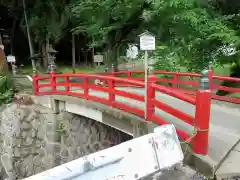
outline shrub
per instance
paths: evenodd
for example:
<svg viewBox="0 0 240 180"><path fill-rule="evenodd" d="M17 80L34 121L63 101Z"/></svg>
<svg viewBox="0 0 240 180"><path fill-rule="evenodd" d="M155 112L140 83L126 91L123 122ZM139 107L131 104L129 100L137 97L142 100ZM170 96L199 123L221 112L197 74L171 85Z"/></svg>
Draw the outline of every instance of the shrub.
<svg viewBox="0 0 240 180"><path fill-rule="evenodd" d="M0 104L6 104L12 102L12 100L14 93L14 86L12 81L11 78L5 75L0 75Z"/></svg>

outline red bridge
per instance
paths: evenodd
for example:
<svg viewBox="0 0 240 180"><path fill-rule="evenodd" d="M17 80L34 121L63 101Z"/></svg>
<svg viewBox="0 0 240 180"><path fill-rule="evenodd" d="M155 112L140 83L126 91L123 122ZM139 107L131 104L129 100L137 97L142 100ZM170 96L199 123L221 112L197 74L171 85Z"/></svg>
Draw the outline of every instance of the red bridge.
<svg viewBox="0 0 240 180"><path fill-rule="evenodd" d="M190 73L156 71L151 75L148 76L147 89L147 95L145 98L145 93L144 72L140 71L125 71L100 74L58 74L52 73L48 76L42 76L34 75L33 79L34 95L38 96L49 95L61 95L74 96L88 100L104 104L141 117L143 120L153 122L159 125L170 123L175 124L180 139L190 145L194 154L205 158L210 157L214 164L213 171L215 171L238 143L240 139L240 112L235 109L236 112L229 108L224 108L211 102L211 99L232 102L230 103L240 104L240 98L234 97L219 96L214 93L219 90L230 92L240 93L240 88L226 87L220 85L222 81L230 81L236 83L240 83L240 78L233 78L229 77L215 76L211 70L209 70L206 78L210 87L206 89L200 87L200 74Z"/></svg>

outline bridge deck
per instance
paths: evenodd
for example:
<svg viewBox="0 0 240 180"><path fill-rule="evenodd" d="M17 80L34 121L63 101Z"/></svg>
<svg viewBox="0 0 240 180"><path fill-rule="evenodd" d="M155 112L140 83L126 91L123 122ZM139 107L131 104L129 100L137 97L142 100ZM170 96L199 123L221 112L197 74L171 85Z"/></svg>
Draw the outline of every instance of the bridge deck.
<svg viewBox="0 0 240 180"><path fill-rule="evenodd" d="M240 145L233 149L239 143L240 139L240 109L227 108L217 104L212 104L211 111L210 131L209 144L209 153L208 157L202 157L206 163L211 164L216 170L221 163L222 165L217 172L217 174L222 175L226 175L226 169L231 169L231 172L236 174L239 173L240 175L240 169L235 167L239 166L238 165L240 160L240 151L238 151ZM180 110L190 115L194 115L195 110L194 106L175 98L161 93L157 93L156 98L167 104ZM159 109L155 109L156 114L171 123L175 125L179 128L189 132L193 132L193 127ZM119 96L116 96L116 101L127 104L133 107L138 107L144 110L144 103L142 102L136 101ZM144 95L144 88L117 88L120 90L134 93ZM108 94L103 92L96 91L90 90L89 93L90 95L104 98L108 98ZM84 92L76 88L72 88L71 91L76 92ZM64 90L64 87L57 87L57 90ZM233 155L234 153L235 158L231 158ZM47 88L44 88L44 91L47 91ZM225 158L229 155L229 158Z"/></svg>

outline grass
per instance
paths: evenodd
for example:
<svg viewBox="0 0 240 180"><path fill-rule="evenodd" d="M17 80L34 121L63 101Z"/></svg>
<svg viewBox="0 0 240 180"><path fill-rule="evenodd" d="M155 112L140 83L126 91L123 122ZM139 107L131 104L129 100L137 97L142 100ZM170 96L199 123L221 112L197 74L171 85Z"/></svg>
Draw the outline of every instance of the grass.
<svg viewBox="0 0 240 180"><path fill-rule="evenodd" d="M213 69L214 74L220 76L230 76L230 72L231 66L230 64L226 64L226 65L221 66L223 67L220 66Z"/></svg>
<svg viewBox="0 0 240 180"><path fill-rule="evenodd" d="M100 69L87 66L80 66L76 67L76 73L93 73L102 72L103 70L103 68L98 68ZM217 67L213 69L215 75L224 76L229 76L230 72L230 65L227 64L222 67ZM58 66L57 70L62 73L72 73L72 68L71 66L67 66L62 65ZM24 66L23 70L22 68L24 74L32 74L32 67L30 66ZM135 77L144 77L141 75L132 75ZM140 68L139 70L141 70Z"/></svg>
<svg viewBox="0 0 240 180"><path fill-rule="evenodd" d="M76 67L76 73L90 73L99 72L101 69L100 68L98 69L92 67L82 66L80 67ZM63 73L71 73L73 72L72 67L68 66L58 66L57 69L58 72ZM28 74L31 75L32 73L32 67L30 66L25 66L22 70L24 74Z"/></svg>

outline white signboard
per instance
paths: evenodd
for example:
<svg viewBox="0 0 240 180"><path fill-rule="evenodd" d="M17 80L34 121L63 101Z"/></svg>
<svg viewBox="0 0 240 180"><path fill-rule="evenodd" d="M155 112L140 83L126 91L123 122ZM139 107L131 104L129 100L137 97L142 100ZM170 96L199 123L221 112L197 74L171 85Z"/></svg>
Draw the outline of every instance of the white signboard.
<svg viewBox="0 0 240 180"><path fill-rule="evenodd" d="M155 50L155 37L149 34L142 34L144 35L140 36L140 49L143 50Z"/></svg>
<svg viewBox="0 0 240 180"><path fill-rule="evenodd" d="M126 56L129 58L134 59L136 59L138 54L138 47L134 45L127 45L130 47L128 47Z"/></svg>
<svg viewBox="0 0 240 180"><path fill-rule="evenodd" d="M7 57L7 62L11 63L15 63L16 61L15 56L10 55L8 56Z"/></svg>
<svg viewBox="0 0 240 180"><path fill-rule="evenodd" d="M103 55L95 55L94 57L94 61L95 63L99 63L103 62Z"/></svg>

